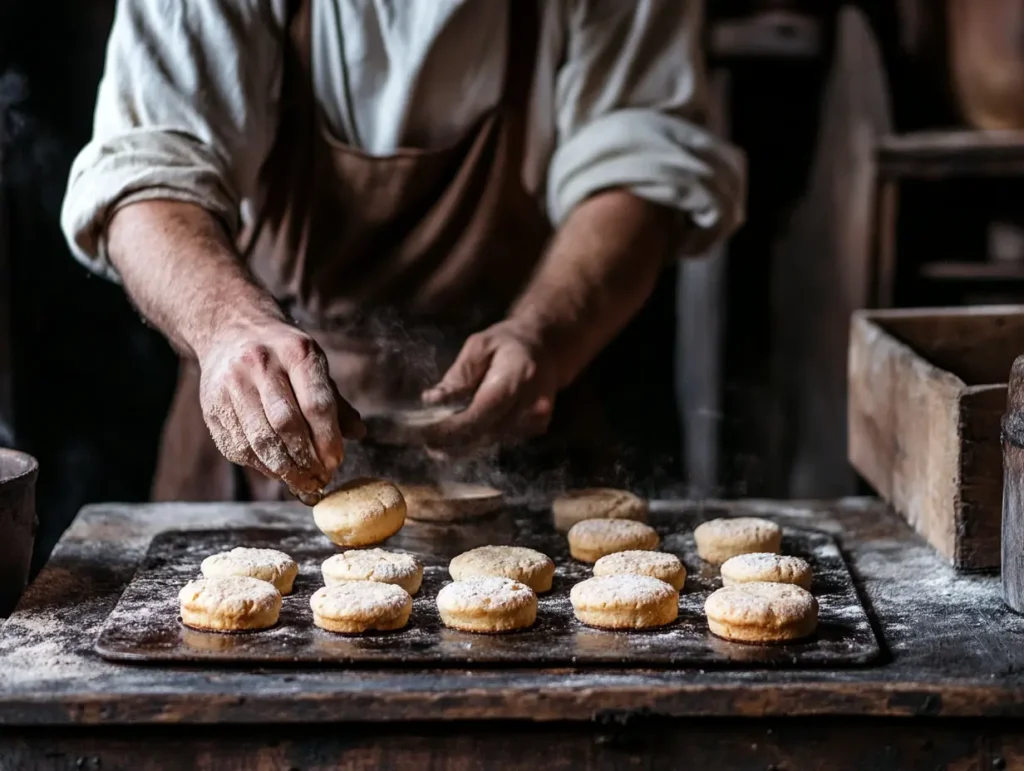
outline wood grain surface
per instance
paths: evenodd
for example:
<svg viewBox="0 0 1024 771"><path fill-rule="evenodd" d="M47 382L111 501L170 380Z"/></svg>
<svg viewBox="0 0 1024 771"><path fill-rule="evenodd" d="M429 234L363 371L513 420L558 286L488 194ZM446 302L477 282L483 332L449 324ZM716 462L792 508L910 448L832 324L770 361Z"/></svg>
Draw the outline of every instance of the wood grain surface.
<svg viewBox="0 0 1024 771"><path fill-rule="evenodd" d="M294 504L215 504L105 505L85 508L65 535L49 563L0 632L0 725L120 725L198 723L289 723L503 719L590 721L602 715L657 715L665 717L872 716L1024 716L1024 647L1015 643L1024 633L1024 620L1003 605L998 576L957 574L878 500L852 499L825 503L741 502L703 505L653 501L652 509L685 511L712 507L734 514L769 514L788 526L817 528L838 538L890 659L886 665L859 670L790 671L757 669L741 671L573 669L523 669L500 671L385 669L359 672L311 669L285 672L127 666L106 662L91 650L96 634L135 571L154 534L169 529L205 529L231 526L284 527L309 526L309 510Z"/></svg>
<svg viewBox="0 0 1024 771"><path fill-rule="evenodd" d="M1002 557L1001 574L1004 600L1018 612L1024 612L1024 354L1014 361L1008 380L1007 407L1001 426L1001 442L1004 476L1002 504L1002 538L1001 551Z"/></svg>
<svg viewBox="0 0 1024 771"><path fill-rule="evenodd" d="M136 771L154 769L181 769L185 771L381 771L493 771L500 768L515 771L677 771L684 769L738 771L995 771L1024 767L1024 734L1018 722L1000 720L958 722L906 719L887 721L845 717L808 720L668 720L654 715L602 716L588 724L547 724L515 722L330 725L310 728L262 727L258 733L247 727L225 726L192 727L186 732L174 727L136 729L119 737L93 732L37 729L0 736L0 770Z"/></svg>

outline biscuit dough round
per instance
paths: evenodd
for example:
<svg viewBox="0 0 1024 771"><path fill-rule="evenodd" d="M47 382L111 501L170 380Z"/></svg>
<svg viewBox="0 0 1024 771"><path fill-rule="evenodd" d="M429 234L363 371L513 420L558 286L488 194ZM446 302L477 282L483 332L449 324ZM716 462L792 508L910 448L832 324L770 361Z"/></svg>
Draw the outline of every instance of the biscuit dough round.
<svg viewBox="0 0 1024 771"><path fill-rule="evenodd" d="M776 524L768 520L750 517L713 519L700 525L693 531L699 557L712 564L720 564L737 555L749 553L778 553L781 548L782 529Z"/></svg>
<svg viewBox="0 0 1024 771"><path fill-rule="evenodd" d="M576 524L568 531L568 542L571 555L578 560L592 563L604 556L617 552L633 550L655 550L661 541L655 530L646 524L626 519L589 519Z"/></svg>
<svg viewBox="0 0 1024 771"><path fill-rule="evenodd" d="M808 562L798 557L780 555L773 553L747 553L728 559L721 567L721 575L723 586L732 586L737 584L753 582L765 582L793 584L810 591L812 580L812 569Z"/></svg>
<svg viewBox="0 0 1024 771"><path fill-rule="evenodd" d="M282 595L270 582L247 576L226 576L211 578L202 578L191 581L179 591L180 610L183 624L192 628L209 631L240 631L266 629L277 623L282 602Z"/></svg>
<svg viewBox="0 0 1024 771"><path fill-rule="evenodd" d="M724 587L711 594L705 602L705 611L711 632L720 637L733 641L755 643L783 642L803 638L813 633L817 625L818 603L811 593L797 585L765 582L750 582Z"/></svg>
<svg viewBox="0 0 1024 771"><path fill-rule="evenodd" d="M201 572L205 578L217 578L231 576L248 576L272 583L283 596L291 593L294 581L298 573L298 565L286 554L278 550L240 547L209 556L201 562Z"/></svg>
<svg viewBox="0 0 1024 771"><path fill-rule="evenodd" d="M555 528L561 532L567 532L572 526L581 521L600 518L633 520L643 522L647 522L648 506L645 500L628 491L610 488L588 488L568 491L556 497L551 505Z"/></svg>
<svg viewBox="0 0 1024 771"><path fill-rule="evenodd" d="M483 485L453 482L443 482L435 485L419 484L403 484L397 485L405 498L407 510L406 514L409 519L427 522L455 522L480 518L493 514L503 506L504 494L495 488Z"/></svg>
<svg viewBox="0 0 1024 771"><path fill-rule="evenodd" d="M608 629L641 629L659 627L670 623L677 618L679 594L670 584L650 576L632 574L596 576L576 584L570 592L570 598L576 618L585 625Z"/></svg>
<svg viewBox="0 0 1024 771"><path fill-rule="evenodd" d="M449 566L449 573L454 580L459 581L475 577L492 576L504 577L525 584L538 594L551 590L555 567L554 562L546 555L538 551L524 547L500 545L489 545L475 548L461 554L452 559Z"/></svg>
<svg viewBox="0 0 1024 771"><path fill-rule="evenodd" d="M350 550L332 556L322 564L321 571L326 585L330 586L343 581L356 580L375 581L399 586L411 595L416 595L422 583L423 567L415 557L409 554L389 551L378 548Z"/></svg>
<svg viewBox="0 0 1024 771"><path fill-rule="evenodd" d="M350 634L356 634L372 631L388 631L403 628L408 622L412 608L412 599L409 593L398 585L374 581L353 580L338 582L329 586L321 587L309 599L315 625L328 631Z"/></svg>
<svg viewBox="0 0 1024 771"><path fill-rule="evenodd" d="M646 575L668 583L677 591L683 588L687 574L685 567L677 556L670 553L642 550L629 550L606 555L597 560L593 569L594 576L627 575Z"/></svg>
<svg viewBox="0 0 1024 771"><path fill-rule="evenodd" d="M437 597L437 606L442 622L448 627L462 631L480 633L501 633L529 627L535 622L537 611L537 595L525 584L508 578L491 576L472 578L454 582L443 587Z"/></svg>
<svg viewBox="0 0 1024 771"><path fill-rule="evenodd" d="M406 506L403 496L396 486L384 480L369 478L357 478L344 484L313 507L313 516L316 524L332 542L340 546L357 547L374 545L397 533L405 522Z"/></svg>

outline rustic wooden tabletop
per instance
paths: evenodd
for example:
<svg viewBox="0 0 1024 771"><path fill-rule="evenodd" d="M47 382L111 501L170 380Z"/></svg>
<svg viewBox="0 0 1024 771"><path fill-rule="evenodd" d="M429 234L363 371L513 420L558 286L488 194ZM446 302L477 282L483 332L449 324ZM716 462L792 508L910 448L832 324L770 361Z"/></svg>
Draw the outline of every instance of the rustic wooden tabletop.
<svg viewBox="0 0 1024 771"><path fill-rule="evenodd" d="M35 731L102 729L183 724L217 725L255 723L280 726L354 722L411 725L424 721L444 724L462 721L571 721L596 726L626 726L633 718L732 720L747 718L840 717L873 720L885 716L926 719L1016 718L1024 715L1024 618L1010 613L1001 602L998 576L957 574L882 504L870 498L816 503L747 501L716 504L735 514L770 514L792 527L813 527L838 537L885 650L879 666L831 671L569 670L261 670L173 668L109 664L91 650L97 632L132 575L154 534L169 529L308 524L308 510L298 505L190 504L92 506L82 511L12 617L0 628L0 769L5 735L24 750ZM684 509L695 504L661 501L652 506ZM778 729L773 740L763 739L762 748L782 742ZM914 720L901 723L909 730L924 731ZM387 728L365 727L362 737Z"/></svg>

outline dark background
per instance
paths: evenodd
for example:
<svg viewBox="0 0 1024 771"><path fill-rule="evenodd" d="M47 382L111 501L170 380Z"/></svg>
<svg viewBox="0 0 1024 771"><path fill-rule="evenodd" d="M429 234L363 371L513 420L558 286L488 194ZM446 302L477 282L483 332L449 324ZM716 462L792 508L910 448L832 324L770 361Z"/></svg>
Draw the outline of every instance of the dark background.
<svg viewBox="0 0 1024 771"><path fill-rule="evenodd" d="M66 2L46 3L3 2L0 23L0 112L5 140L3 182L10 264L16 446L38 457L41 469L36 496L40 522L34 563L38 566L81 504L101 500L145 500L155 458L155 440L173 383L175 362L165 342L140 322L118 287L90 276L71 257L59 229L59 211L71 162L91 133L92 109L101 72L106 35L112 18L113 2Z"/></svg>

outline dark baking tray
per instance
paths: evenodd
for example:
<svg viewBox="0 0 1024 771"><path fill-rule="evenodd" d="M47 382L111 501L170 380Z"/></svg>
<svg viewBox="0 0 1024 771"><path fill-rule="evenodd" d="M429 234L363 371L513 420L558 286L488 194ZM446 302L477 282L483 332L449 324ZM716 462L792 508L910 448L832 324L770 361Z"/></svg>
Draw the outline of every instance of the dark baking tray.
<svg viewBox="0 0 1024 771"><path fill-rule="evenodd" d="M569 558L565 537L553 531L548 513L514 508L482 522L441 527L411 522L386 545L418 554L425 564L425 577L406 630L344 637L314 627L308 599L322 583L318 566L336 550L317 530L259 528L162 532L155 537L143 562L98 636L95 649L104 659L139 663L271 666L301 665L475 667L548 667L609 665L634 667L713 668L745 667L836 668L870 664L880 657L880 648L840 550L831 536L810 530L785 528L783 551L810 560L815 572L813 591L821 605L818 634L808 640L779 646L742 645L715 638L708 630L703 611L704 600L720 583L717 571L697 558L691 531L707 514L652 514L652 523L663 536L663 549L680 555L689 572L677 622L658 630L616 633L588 628L574 619L568 597L570 586L591 575L591 567ZM441 623L434 603L438 591L449 579L446 562L456 552L487 542L526 545L550 554L557 566L553 591L540 597L537 623L532 628L507 635L479 635L448 630ZM290 554L301 566L294 593L284 599L279 624L262 632L223 634L190 630L179 622L177 593L180 587L198 574L201 560L210 554L239 545L278 548Z"/></svg>

